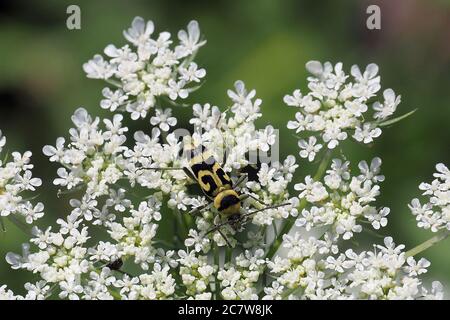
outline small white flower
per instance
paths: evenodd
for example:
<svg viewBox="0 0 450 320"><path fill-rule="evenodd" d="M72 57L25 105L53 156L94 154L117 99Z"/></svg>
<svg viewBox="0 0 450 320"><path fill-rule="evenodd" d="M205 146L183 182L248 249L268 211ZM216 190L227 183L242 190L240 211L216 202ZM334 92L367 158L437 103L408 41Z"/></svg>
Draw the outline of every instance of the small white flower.
<svg viewBox="0 0 450 320"><path fill-rule="evenodd" d="M135 17L132 22L132 24L130 28L123 32L124 37L130 42L137 46L144 45L149 39L154 30L154 23L150 20L146 23L142 17Z"/></svg>
<svg viewBox="0 0 450 320"><path fill-rule="evenodd" d="M276 135L275 131L273 127L269 125L263 130L265 131L258 131L258 145L261 151L265 152L269 151L271 146L275 143L276 139Z"/></svg>
<svg viewBox="0 0 450 320"><path fill-rule="evenodd" d="M351 112L354 116L359 117L368 110L368 109L367 105L364 104L357 100L352 100L354 101L346 101L345 104L344 103L346 109Z"/></svg>
<svg viewBox="0 0 450 320"><path fill-rule="evenodd" d="M105 109L109 109L112 112L116 111L117 108L121 106L127 101L128 97L121 89L117 89L116 91L113 91L107 87L102 90L103 95L106 99L101 100L100 104L101 108Z"/></svg>
<svg viewBox="0 0 450 320"><path fill-rule="evenodd" d="M304 140L303 139L299 140L298 145L301 149L299 153L299 154L302 158L306 158L311 162L315 159L316 153L318 153L322 147L322 145L321 144L317 144L317 140L315 136L310 136L308 142Z"/></svg>
<svg viewBox="0 0 450 320"><path fill-rule="evenodd" d="M334 149L339 143L339 141L344 141L347 137L347 133L340 130L337 126L331 125L325 131L323 135L323 139L329 149Z"/></svg>
<svg viewBox="0 0 450 320"><path fill-rule="evenodd" d="M379 229L386 226L388 222L386 216L390 213L390 209L386 207L382 208L378 211L374 209L375 210L370 210L364 214L365 216L372 225L374 229L378 230Z"/></svg>
<svg viewBox="0 0 450 320"><path fill-rule="evenodd" d="M192 54L207 42L204 40L200 42L200 31L199 26L197 21L193 20L189 22L187 27L187 31L181 29L178 33L178 37L180 41L180 45L175 49L178 57L184 57Z"/></svg>
<svg viewBox="0 0 450 320"><path fill-rule="evenodd" d="M187 98L189 93L187 89L184 89L185 83L186 82L182 80L178 82L172 79L170 79L168 83L169 88L168 89L170 99L175 100L179 97L183 99Z"/></svg>
<svg viewBox="0 0 450 320"><path fill-rule="evenodd" d="M194 246L194 250L197 252L203 251L206 252L209 250L209 243L210 243L209 239L200 234L195 230L190 228L189 233L189 237L187 238L186 239L184 243L186 247L189 247Z"/></svg>
<svg viewBox="0 0 450 320"><path fill-rule="evenodd" d="M240 80L239 80L234 83L235 91L229 90L227 92L228 95L233 102L242 105L244 105L248 103L254 98L256 94L256 90L252 90L249 92L247 92L244 82Z"/></svg>
<svg viewBox="0 0 450 320"><path fill-rule="evenodd" d="M381 135L382 131L379 127L372 128L371 124L367 123L365 123L362 128L358 126L358 127L355 128L355 132L353 136L357 141L362 142L366 144L373 142L373 139L378 137Z"/></svg>
<svg viewBox="0 0 450 320"><path fill-rule="evenodd" d="M343 235L343 239L346 240L350 239L353 235L354 232L358 233L362 231L362 229L361 225L357 225L356 222L355 217L351 216L348 217L340 220L339 219L338 223L336 227L336 232Z"/></svg>
<svg viewBox="0 0 450 320"><path fill-rule="evenodd" d="M26 297L25 295L25 300L43 300L47 297L50 290L50 285L46 283L47 282L41 280L34 284L30 283L26 283L24 286L27 291L28 291Z"/></svg>
<svg viewBox="0 0 450 320"><path fill-rule="evenodd" d="M365 99L372 97L375 93L379 91L380 87L380 78L378 75L378 71L379 69L377 65L372 63L368 65L363 74L357 65L353 65L351 69L351 74L355 79L357 83L353 88L354 91L357 97Z"/></svg>
<svg viewBox="0 0 450 320"><path fill-rule="evenodd" d="M373 109L376 111L373 118L383 120L389 117L394 114L397 108L401 101L401 95L395 96L395 92L391 89L387 89L383 91L384 101L383 103L378 102L378 101L373 104Z"/></svg>
<svg viewBox="0 0 450 320"><path fill-rule="evenodd" d="M151 117L150 121L151 125L155 126L159 126L159 128L163 131L169 131L169 130L171 126L175 126L177 122L177 118L171 117L172 110L169 108L164 110L159 109L155 109L155 116Z"/></svg>
<svg viewBox="0 0 450 320"><path fill-rule="evenodd" d="M312 227L316 226L316 224L320 221L320 217L323 212L324 212L323 208L319 208L314 206L309 210L303 209L301 213L301 216L295 222L296 226L301 227L305 227L306 231L310 231Z"/></svg>
<svg viewBox="0 0 450 320"><path fill-rule="evenodd" d="M290 129L295 129L297 134L298 133L301 132L305 130L310 121L310 119L306 117L305 118L301 112L297 112L295 115L296 121L288 121L287 128Z"/></svg>
<svg viewBox="0 0 450 320"><path fill-rule="evenodd" d="M424 258L421 258L417 263L414 257L409 257L408 256L407 261L408 266L405 267L406 272L411 276L416 276L427 272L427 268L432 264L429 261Z"/></svg>
<svg viewBox="0 0 450 320"><path fill-rule="evenodd" d="M433 233L445 228L450 230L450 171L444 164L440 163L436 165L436 172L432 175L436 178L430 183L426 183L424 182L419 185L419 189L422 190L422 195L428 199L422 205L420 200L415 197L408 206L410 209L412 214L416 216L417 224L419 228L430 229Z"/></svg>
<svg viewBox="0 0 450 320"><path fill-rule="evenodd" d="M29 190L33 191L37 190L34 188L42 185L42 180L39 178L34 178L32 177L32 173L30 170L26 170L23 175L24 176L18 176L16 181L20 184L18 185L25 190Z"/></svg>
<svg viewBox="0 0 450 320"><path fill-rule="evenodd" d="M49 161L53 162L57 162L62 160L65 154L64 149L65 138L59 137L56 141L56 147L55 147L48 145L44 146L42 150L45 155L49 157Z"/></svg>
<svg viewBox="0 0 450 320"><path fill-rule="evenodd" d="M280 285L280 283L276 281L273 281L271 287L268 287L264 288L264 291L266 295L261 299L266 300L278 300L282 299L282 294L284 290L284 286Z"/></svg>
<svg viewBox="0 0 450 320"><path fill-rule="evenodd" d="M384 181L385 177L383 175L379 175L382 161L379 157L374 157L376 158L373 158L369 167L366 161L361 161L358 165L359 168L361 172L361 175L357 177L363 181L370 180L375 183Z"/></svg>
<svg viewBox="0 0 450 320"><path fill-rule="evenodd" d="M83 287L79 284L76 283L74 279L72 279L68 281L63 281L59 284L61 291L58 296L63 299L67 298L71 300L80 300L79 293L80 295L83 291Z"/></svg>
<svg viewBox="0 0 450 320"><path fill-rule="evenodd" d="M87 62L88 63L83 64L83 68L86 73L88 78L99 79L109 79L114 74L114 70L112 66L106 61L104 60L102 56L97 54L94 58Z"/></svg>
<svg viewBox="0 0 450 320"><path fill-rule="evenodd" d="M43 217L44 215L44 207L43 203L39 202L33 207L30 203L29 207L28 205L24 205L22 215L24 215L26 223L31 224L36 220Z"/></svg>
<svg viewBox="0 0 450 320"><path fill-rule="evenodd" d="M316 202L320 202L328 197L328 193L323 185L320 181L315 181L309 176L307 176L304 183L299 183L294 185L294 189L301 192L298 198L306 198L307 201L312 203Z"/></svg>
<svg viewBox="0 0 450 320"><path fill-rule="evenodd" d="M298 89L294 91L292 96L288 95L285 95L283 99L284 102L289 106L297 107L301 107L302 105L302 97L303 97L300 90Z"/></svg>
<svg viewBox="0 0 450 320"><path fill-rule="evenodd" d="M180 67L179 70L180 75L180 79L187 82L192 82L192 81L196 82L200 82L200 79L204 78L206 74L206 70L202 68L198 69L198 67L196 63L195 62L191 62L188 67L189 68Z"/></svg>

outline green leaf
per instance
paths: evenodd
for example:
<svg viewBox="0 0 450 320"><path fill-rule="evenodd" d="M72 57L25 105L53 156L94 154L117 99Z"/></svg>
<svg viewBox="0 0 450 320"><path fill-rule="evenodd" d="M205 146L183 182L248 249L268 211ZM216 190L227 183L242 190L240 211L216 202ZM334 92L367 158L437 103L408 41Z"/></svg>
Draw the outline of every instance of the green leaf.
<svg viewBox="0 0 450 320"><path fill-rule="evenodd" d="M417 108L401 116L397 117L393 119L387 120L378 124L379 127L383 127L391 125L400 121L408 117L414 113L419 109Z"/></svg>

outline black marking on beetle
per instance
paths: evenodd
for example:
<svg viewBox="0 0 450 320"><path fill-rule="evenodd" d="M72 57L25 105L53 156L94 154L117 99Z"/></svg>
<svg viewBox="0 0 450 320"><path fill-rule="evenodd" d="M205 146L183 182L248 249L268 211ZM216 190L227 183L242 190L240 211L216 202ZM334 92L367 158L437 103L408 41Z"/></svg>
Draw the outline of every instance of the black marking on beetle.
<svg viewBox="0 0 450 320"><path fill-rule="evenodd" d="M215 172L217 176L218 176L221 181L223 185L232 185L232 183L230 179L223 169L220 167L218 168L217 168Z"/></svg>
<svg viewBox="0 0 450 320"><path fill-rule="evenodd" d="M218 187L214 179L211 175L205 175L201 177L201 182L206 185L209 185L209 190L204 190L206 189L202 188L207 195L211 197L213 196Z"/></svg>
<svg viewBox="0 0 450 320"><path fill-rule="evenodd" d="M107 267L112 270L119 270L123 265L123 260L120 258L118 258L118 259L111 262L106 265L106 267Z"/></svg>
<svg viewBox="0 0 450 320"><path fill-rule="evenodd" d="M201 163L196 163L190 166L195 176L198 178L199 176L198 177L199 172L204 170L206 171L213 172L213 164L210 164L206 162L199 162Z"/></svg>
<svg viewBox="0 0 450 320"><path fill-rule="evenodd" d="M220 207L217 209L220 211L222 211L240 202L240 199L234 195L227 195L222 199L220 203Z"/></svg>

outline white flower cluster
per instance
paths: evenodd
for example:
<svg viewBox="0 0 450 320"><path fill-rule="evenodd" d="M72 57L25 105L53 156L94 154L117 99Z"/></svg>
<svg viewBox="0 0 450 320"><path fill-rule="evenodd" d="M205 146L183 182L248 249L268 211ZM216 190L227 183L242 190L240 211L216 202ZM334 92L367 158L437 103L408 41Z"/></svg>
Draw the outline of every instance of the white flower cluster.
<svg viewBox="0 0 450 320"><path fill-rule="evenodd" d="M236 257L234 264L225 265L223 269L218 272L218 278L221 282L222 291L221 292L222 297L227 300L258 300L257 283L264 270L264 266L266 262L264 258L264 250L260 249L257 249L252 252L248 250Z"/></svg>
<svg viewBox="0 0 450 320"><path fill-rule="evenodd" d="M419 277L426 272L431 263L423 258L417 260L404 251L405 245L395 246L392 237L385 237L383 245L374 245L373 251L357 251L338 241L351 239L355 233L361 232L364 227L357 222L369 222L375 230L387 225L388 208L378 209L371 205L379 194L378 182L384 181L384 177L380 173L381 158L374 158L370 165L363 160L358 164L360 174L352 177L350 173L350 162L337 159L332 160L331 169L325 171L323 181L306 176L304 183L295 184L294 188L300 192L298 204L299 214L295 223L297 230L293 233L282 234L282 251L271 260L267 260L267 266L275 279L270 286L264 287L265 299L443 299L443 286L437 281L433 282L429 290ZM445 179L448 169L439 164L438 172L435 177L443 180L434 183L435 189L443 191L444 187L436 188ZM422 185L420 189L429 190L431 185Z"/></svg>
<svg viewBox="0 0 450 320"><path fill-rule="evenodd" d="M377 66L369 65L364 73L354 66L351 72L355 81L348 83L341 64L311 62L306 65L313 76L308 79L311 92L303 97L298 90L285 98L286 103L300 108L295 122L289 122L288 127L311 135L299 141L300 157L313 161L325 142L328 148L315 175L307 175L303 182L293 185L298 194L295 198L289 194L298 165L293 155L279 161L274 148L278 142L277 130L269 125L259 130L254 122L262 116L260 99L239 80L228 93L232 104L224 111L209 103L192 105L193 116L189 122L195 130L174 129L177 119L170 108L170 101L157 98L185 98L194 88L187 85L199 81L206 73L192 61L197 49L203 44L196 21L189 22L187 30L178 32L179 44L171 49L170 33L162 32L157 39L152 39L153 23L137 17L124 35L136 50L132 51L128 45L120 48L110 45L104 50L110 61L98 56L83 66L89 77L103 79L117 87L116 91L106 88L101 106L114 112L111 120L91 116L83 107L75 111L69 141L62 137L56 139L56 146L44 146L43 153L60 166L53 184L62 187L58 195L70 193L70 213L56 220L57 228L32 226L30 243L22 244L22 254L8 253L6 259L12 268L30 271L38 278L35 283L25 283L25 295L16 295L4 285L0 285L0 299L259 299L443 299L443 286L435 281L429 290L420 278L431 264L424 259L415 259L403 250L404 246L395 246L391 237L386 237L383 245L375 245L372 251L352 250L350 239L368 223L375 229L386 226L389 209L374 206L384 176L380 175L381 158L375 157L370 164L362 160L358 165L360 174L352 175L349 161L335 158L328 166L333 150L352 131L356 140L368 143L382 132L379 128L394 112L400 100L390 89L384 91L384 102L373 102L374 121L366 122L369 101L380 89ZM236 224L219 213L183 168L189 166L187 152L192 147L205 146L232 180L234 189L240 196L241 211ZM0 216L20 213L29 224L42 215L43 204L32 206L21 194L40 185L41 181L31 176L30 152L23 154L13 153L13 162L0 163ZM428 205L410 205L420 222L426 221L433 230L448 228L449 170L439 163L434 183L419 186L430 199ZM129 111L133 120L144 118L153 106L156 111L150 119L150 128L128 133L121 111ZM0 152L6 143L0 132ZM224 174L215 167L209 174Z"/></svg>
<svg viewBox="0 0 450 320"><path fill-rule="evenodd" d="M373 101L381 87L378 72L378 66L370 63L363 72L354 64L351 69L352 81L346 81L349 77L343 70L343 64L339 62L333 66L329 61L323 64L317 61L309 61L306 65L307 70L313 75L308 78L308 87L310 91L304 96L298 88L292 95L285 95L284 102L289 106L296 107L298 111L295 116L296 120L288 122L287 127L298 133L307 133L306 140L304 137L299 140L300 156L312 162L325 143L328 149L334 149L351 134L356 141L366 144L370 143L382 133L380 125L394 114L400 102L400 96L396 96L392 89L386 89L383 93L383 100ZM369 121L368 104L372 104L373 114L373 120Z"/></svg>
<svg viewBox="0 0 450 320"><path fill-rule="evenodd" d="M331 244L327 233L323 240L314 237L304 238L297 231L294 236L284 235L283 245L287 250L287 258L278 256L268 265L270 270L277 277L272 286L264 289L266 294L265 299L395 299L443 299L443 286L438 282L433 282L431 289L427 289L419 278L419 275L426 273L430 263L425 259L416 260L412 257L406 257L403 245L396 246L391 237L385 237L384 245L374 245L373 251L364 251L357 253L353 249L348 249L344 252L339 252L337 246Z"/></svg>
<svg viewBox="0 0 450 320"><path fill-rule="evenodd" d="M423 205L418 198L413 199L409 207L413 215L415 215L419 228L430 229L433 233L443 229L450 231L450 170L442 163L438 163L436 167L437 172L432 175L436 178L430 183L426 183L424 182L419 185L419 189L423 191L423 196L427 196L427 200Z"/></svg>
<svg viewBox="0 0 450 320"><path fill-rule="evenodd" d="M147 299L145 300L167 299L171 297L175 290L175 280L169 272L169 266L161 267L161 265L155 262L153 271L150 273L145 273L138 276L140 277L131 277L126 275L121 279L115 281L114 286L120 289L120 295L121 299L128 300Z"/></svg>
<svg viewBox="0 0 450 320"><path fill-rule="evenodd" d="M217 267L208 263L208 257L204 255L195 256L196 252L194 251L187 252L181 249L178 253L180 266L180 273L186 296L190 299L203 300L209 300L212 298L211 285L214 280L214 273L217 272Z"/></svg>
<svg viewBox="0 0 450 320"><path fill-rule="evenodd" d="M56 147L47 145L43 149L43 153L48 156L51 162L58 162L63 166L56 171L59 177L54 180L54 184L68 189L69 190L87 184L87 189L84 203L89 203L90 200L103 195L107 195L110 191L109 186L114 184L124 176L123 170L125 165L123 159L122 152L127 148L123 145L126 140L124 133L128 131L128 128L122 126L123 115L115 114L112 121L107 119L103 120L106 130L102 131L99 127L100 121L97 116L94 120L84 108L77 109L72 117L73 124L77 127L69 129L70 137L70 141L66 148L64 137L59 137L56 141Z"/></svg>
<svg viewBox="0 0 450 320"><path fill-rule="evenodd" d="M12 152L12 161L7 162L7 155L0 162L0 218L15 215L22 217L28 224L32 224L36 220L44 216L44 205L39 201L35 206L28 200L27 196L43 183L40 178L32 177L33 164L30 163L32 153L29 150L22 154L18 152ZM0 155L2 154L2 150L6 143L6 138L0 130Z"/></svg>
<svg viewBox="0 0 450 320"><path fill-rule="evenodd" d="M130 43L119 48L111 44L103 50L109 60L105 60L101 55L97 54L93 58L82 66L88 78L101 79L105 80L117 88L113 89L106 87L102 91L104 98L99 105L104 109L108 109L112 112L119 111L129 112L133 120L146 117L150 109L162 103L157 99L167 97L174 101L179 98L184 99L188 97L189 93L197 89L201 80L206 74L205 69L199 68L193 60L197 50L207 42L200 39L200 31L197 21L190 21L186 30L179 30L178 35L179 43L173 49L171 36L170 32L161 32L156 39L151 37L154 31L154 25L152 21L146 21L140 17L136 17L133 21L131 27L123 32L124 36Z"/></svg>
<svg viewBox="0 0 450 320"><path fill-rule="evenodd" d="M327 170L323 182L315 180L309 176L306 177L304 183L299 183L294 186L295 190L300 190L299 199L304 199L308 202L308 207L299 212L299 216L295 222L297 226L303 227L308 231L315 227L322 226L332 226L333 232L340 236L345 240L351 239L354 233L358 233L362 231L362 227L359 223L365 220L371 223L374 229L378 229L387 225L387 217L391 209L385 207L378 209L371 204L375 201L380 192L378 182L384 181L384 176L380 174L381 158L374 158L369 166L366 161L361 161L358 166L360 170L360 174L356 176L351 176L349 169L350 162L337 159L332 159L331 169Z"/></svg>
<svg viewBox="0 0 450 320"><path fill-rule="evenodd" d="M0 286L0 300L43 300L47 298L50 290L50 286L44 281L40 281L34 284L27 282L24 286L25 290L27 290L27 294L24 296L19 295L15 295L13 291L8 289L6 285Z"/></svg>
<svg viewBox="0 0 450 320"><path fill-rule="evenodd" d="M58 298L81 299L114 299L113 294L119 294L122 299L164 299L172 296L175 289L175 281L169 271L178 264L171 258L173 251L165 251L161 248L156 249L152 245L158 226L155 222L162 218L158 211L161 204L156 197L151 197L148 201L140 204L138 210L131 210L131 216L123 218L123 224L116 222L109 221L105 224L106 230L110 236L116 243L100 241L96 244L88 246L87 242L91 237L89 233L89 227L85 225L86 216L79 212L80 208L74 209L67 219L58 219L59 228L58 232L52 232L51 226L44 231L36 227L32 229L33 237L29 240L36 248L36 252L30 252L30 244L24 244L22 255L11 253L7 254L6 260L15 269L25 269L37 274L42 278L41 287L46 287L48 295L41 292L39 296L48 297L51 293L48 286L42 284L53 284L59 286ZM134 263L146 271L136 277L132 277L126 274L121 277L115 277L111 270L111 264L121 259L129 259L134 257ZM148 273L150 263L152 267ZM27 296L30 297L30 291Z"/></svg>
<svg viewBox="0 0 450 320"><path fill-rule="evenodd" d="M189 121L197 128L190 140L197 146L201 144L214 153L217 160L223 159L223 169L233 176L242 169L252 164L251 160L247 155L252 152L267 151L276 141L276 132L271 125L262 130L257 130L254 121L261 116L260 109L261 99L252 100L256 94L254 90L247 92L242 81L236 81L235 86L235 91L228 91L233 103L229 112L220 112L218 107L207 104L203 105L195 104L193 107L194 117ZM177 211L189 211L207 204L205 197L189 194L187 186L192 182L182 170L155 170L163 168L180 168L187 165L186 158L180 158L179 154L183 152L183 143L177 140L176 132L169 133L166 138L166 143L161 141L161 131L154 127L151 137L138 130L134 135L135 145L123 152L126 163L125 174L129 180L131 185L137 184L145 188L160 190L169 195L168 206ZM276 162L269 164L263 163L257 173L258 181L249 181L241 188L242 192L249 193L253 196L244 202L244 209L249 210L251 205L255 210L261 208L261 203L268 205L276 205L289 198L286 188L293 177L293 173L297 167L294 156L290 156L282 163ZM189 230L189 236L184 243L188 247L194 247L195 251L209 252L210 246L210 240L203 235L212 225L219 217L214 222L211 210L206 210L202 215L196 218L197 230ZM253 223L259 225L271 225L274 219L286 218L289 214L291 206L279 208L259 212L252 217ZM212 238L221 246L227 245L219 232L214 232ZM233 232L231 228L224 228L226 233Z"/></svg>
<svg viewBox="0 0 450 320"><path fill-rule="evenodd" d="M163 139L160 128L154 128L150 137L140 130L134 134L135 144L129 148L125 145L128 128L122 126L123 115L115 114L113 120L103 119L104 129L100 119L91 117L84 108L76 109L72 118L75 128L70 129L70 141L67 145L63 137L58 138L55 146L44 146L43 151L52 161L60 164L54 184L65 188L64 194L76 188L85 191L81 199L71 199L72 212L64 219L58 219L59 232L52 232L50 227L44 231L34 226L31 243L38 249L30 254L29 245L25 245L23 255L9 253L7 259L14 269L24 269L37 273L49 286L58 285L60 298L110 299L119 296L123 299L150 299L176 297L203 299L212 298L210 287L219 266L208 264L207 257L212 251L212 245L225 246L228 242L238 246L234 228L225 226L221 232L217 231L205 236L206 232L222 219L209 208L195 217L184 239L179 238L177 243L189 250L172 251L156 246L159 240L157 234L163 201L177 215L188 215L187 211L195 209L207 203L205 197L189 193L187 185L192 183L182 170L158 170L165 168L182 168L187 159L179 156L184 144L177 138L176 132L171 132ZM259 99L253 100L256 91L247 92L243 83L237 81L235 91L228 91L233 103L229 114L207 104L193 106L194 117L191 121L197 128L191 139L195 145L201 143L218 155L226 149L223 168L232 175L252 164L247 154L261 150L268 151L276 140L276 131L270 126L257 131L254 121L261 116ZM257 180L245 182L239 191L252 194L243 204L243 209L248 212L289 200L287 189L297 165L292 155L283 162L263 163L257 172ZM221 296L232 298L257 297L257 281L262 269L254 270L252 256L247 252L237 258L236 270L230 263L228 271L241 274L235 282L227 282L224 272L216 274L222 285ZM251 217L251 222L260 229L276 220L287 218L294 209L290 205L258 212ZM118 260L133 264L141 269L141 275L134 277L127 275L117 276L113 266ZM110 237L88 245L90 230L98 226L102 227ZM128 189L138 187L154 193L135 205ZM182 281L176 286L174 278L168 276L178 268ZM264 250L257 250L258 264L263 262ZM154 273L167 275L157 278ZM118 187L121 180L127 185Z"/></svg>

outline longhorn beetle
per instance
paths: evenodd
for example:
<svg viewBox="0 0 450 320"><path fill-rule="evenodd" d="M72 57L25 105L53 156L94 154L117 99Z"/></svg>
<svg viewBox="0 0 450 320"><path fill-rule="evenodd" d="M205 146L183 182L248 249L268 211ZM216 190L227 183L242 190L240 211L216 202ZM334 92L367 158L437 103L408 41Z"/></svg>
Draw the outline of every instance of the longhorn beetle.
<svg viewBox="0 0 450 320"><path fill-rule="evenodd" d="M185 148L184 154L190 156L189 167L177 168L160 168L161 170L182 169L186 174L190 178L198 183L203 192L210 201L210 203L201 207L193 209L188 213L192 214L200 212L212 206L218 211L220 215L227 220L223 223L216 225L205 234L205 235L218 230L229 246L230 245L227 239L220 229L225 225L229 225L235 230L250 216L256 213L264 210L276 208L288 205L290 203L284 203L279 205L267 206L265 208L246 213L242 212L241 204L244 199L251 198L261 203L259 199L249 194L241 194L235 189L245 180L244 176L239 179L234 185L231 179L216 160L211 151L207 150L202 144L195 148L190 142Z"/></svg>

